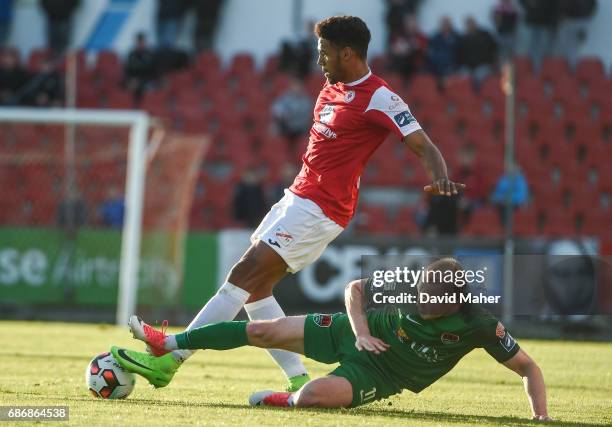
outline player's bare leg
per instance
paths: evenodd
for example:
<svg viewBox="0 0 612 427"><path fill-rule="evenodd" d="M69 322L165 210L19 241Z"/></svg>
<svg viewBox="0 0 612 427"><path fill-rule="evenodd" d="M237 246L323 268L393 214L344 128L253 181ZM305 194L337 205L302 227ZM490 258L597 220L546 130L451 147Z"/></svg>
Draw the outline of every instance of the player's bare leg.
<svg viewBox="0 0 612 427"><path fill-rule="evenodd" d="M233 266L228 275L226 281L190 323L186 329L191 330L208 324L233 320L240 310L244 307L249 317L254 320L284 317L284 312L272 295L273 287L286 275L287 265L281 256L261 240L257 240L248 249L238 262ZM288 391L294 391L300 388L309 378L303 365L297 355L282 350L270 349L269 353L284 372L289 382ZM164 348L158 348L163 339L164 335L162 331L156 331L137 317L133 316L129 323L135 338L142 339L147 342L153 354L165 354ZM194 354L196 350L176 350L171 353L179 364ZM134 331L148 331L150 334L139 334Z"/></svg>
<svg viewBox="0 0 612 427"><path fill-rule="evenodd" d="M252 406L307 407L333 408L348 407L351 405L353 397L352 386L348 380L342 377L331 375L307 382L297 393L292 393L268 391L263 391L255 393L249 398L249 402Z"/></svg>

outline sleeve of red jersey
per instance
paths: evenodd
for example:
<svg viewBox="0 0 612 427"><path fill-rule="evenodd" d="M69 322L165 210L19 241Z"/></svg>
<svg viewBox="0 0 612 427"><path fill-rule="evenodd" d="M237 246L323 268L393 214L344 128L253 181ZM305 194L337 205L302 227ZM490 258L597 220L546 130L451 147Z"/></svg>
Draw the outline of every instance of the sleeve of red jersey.
<svg viewBox="0 0 612 427"><path fill-rule="evenodd" d="M400 97L385 86L381 86L372 95L370 102L365 111L365 117L372 122L391 131L401 139L411 133L421 129L420 125L411 113L409 107Z"/></svg>

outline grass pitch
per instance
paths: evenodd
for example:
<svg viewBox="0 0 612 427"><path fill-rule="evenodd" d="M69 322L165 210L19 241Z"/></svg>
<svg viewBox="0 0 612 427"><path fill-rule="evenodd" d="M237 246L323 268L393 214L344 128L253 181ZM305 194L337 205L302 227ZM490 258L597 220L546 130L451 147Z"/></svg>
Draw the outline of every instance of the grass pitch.
<svg viewBox="0 0 612 427"><path fill-rule="evenodd" d="M84 383L85 368L92 357L109 349L112 344L141 349L140 343L132 340L127 328L101 325L27 322L0 322L0 405L69 405L71 421L52 425L188 426L192 425L307 426L374 425L447 426L484 425L522 426L535 424L529 420L529 406L519 377L498 364L482 350L476 350L462 360L451 373L417 396L409 392L353 410L289 410L277 408L250 408L246 400L252 391L264 389L282 389L285 385L281 372L263 350L246 348L223 352L202 351L184 365L167 388L154 390L139 376L134 392L126 400L106 401L92 398ZM549 414L555 419L555 425L588 426L612 425L612 345L608 343L562 342L519 340L520 344L541 365L548 387ZM312 377L331 371L332 366L305 361ZM1 425L29 426L34 423L0 421Z"/></svg>

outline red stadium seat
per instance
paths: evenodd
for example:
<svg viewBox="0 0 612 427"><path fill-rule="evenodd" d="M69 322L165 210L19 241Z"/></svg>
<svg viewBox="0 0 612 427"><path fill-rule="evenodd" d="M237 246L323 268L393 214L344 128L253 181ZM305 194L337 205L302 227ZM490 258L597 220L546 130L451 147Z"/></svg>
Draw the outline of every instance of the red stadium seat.
<svg viewBox="0 0 612 427"><path fill-rule="evenodd" d="M557 210L549 210L547 213L543 228L544 235L555 238L564 237L570 237L576 234L575 226L569 212L562 213Z"/></svg>
<svg viewBox="0 0 612 427"><path fill-rule="evenodd" d="M499 218L499 213L493 208L484 207L477 209L471 214L469 222L463 231L464 234L477 237L500 237L503 233Z"/></svg>
<svg viewBox="0 0 612 427"><path fill-rule="evenodd" d="M599 57L582 57L579 61L576 67L575 74L578 80L588 82L598 81L602 81L606 80L606 77L603 63Z"/></svg>
<svg viewBox="0 0 612 427"><path fill-rule="evenodd" d="M325 81L325 77L319 73L312 73L305 79L305 86L308 93L314 98L316 98L323 87Z"/></svg>
<svg viewBox="0 0 612 427"><path fill-rule="evenodd" d="M566 80L572 78L572 72L565 58L561 57L556 57L552 56L544 59L540 72L542 79L545 80L549 79L555 81L558 79L562 79Z"/></svg>
<svg viewBox="0 0 612 427"><path fill-rule="evenodd" d="M529 76L533 75L534 71L533 64L530 58L526 56L515 56L514 59L515 72L518 78L522 78L525 76Z"/></svg>
<svg viewBox="0 0 612 427"><path fill-rule="evenodd" d="M204 51L197 54L195 61L195 70L200 73L204 75L217 74L221 74L221 61L218 55L213 51Z"/></svg>
<svg viewBox="0 0 612 427"><path fill-rule="evenodd" d="M36 72L40 71L40 67L45 60L53 60L53 53L51 50L44 48L40 48L38 49L33 49L30 54L28 59L28 63L27 67L30 72Z"/></svg>
<svg viewBox="0 0 612 427"><path fill-rule="evenodd" d="M370 67L372 71L378 75L383 74L385 73L388 68L388 61L386 56L384 55L379 55L375 57L370 61Z"/></svg>
<svg viewBox="0 0 612 427"><path fill-rule="evenodd" d="M246 53L239 53L234 56L231 61L228 72L235 75L252 75L256 73L255 66L255 62L253 58L250 54Z"/></svg>
<svg viewBox="0 0 612 427"><path fill-rule="evenodd" d="M399 209L392 224L392 228L395 234L403 235L411 237L417 237L420 233L419 227L415 220L416 208L412 207L405 207L400 209Z"/></svg>
<svg viewBox="0 0 612 427"><path fill-rule="evenodd" d="M386 234L390 231L389 222L385 208L378 206L360 205L357 212L355 220L355 229L358 234Z"/></svg>
<svg viewBox="0 0 612 427"><path fill-rule="evenodd" d="M537 212L532 208L522 208L514 211L513 222L513 226L514 234L520 236L525 237L530 236L534 236L538 235L539 231L538 227Z"/></svg>

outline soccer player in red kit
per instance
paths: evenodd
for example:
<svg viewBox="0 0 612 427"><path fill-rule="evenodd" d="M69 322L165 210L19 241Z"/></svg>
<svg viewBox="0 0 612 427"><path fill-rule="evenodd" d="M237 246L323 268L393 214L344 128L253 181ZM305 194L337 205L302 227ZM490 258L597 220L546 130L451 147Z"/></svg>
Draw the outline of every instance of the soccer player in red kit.
<svg viewBox="0 0 612 427"><path fill-rule="evenodd" d="M302 169L282 199L273 206L251 237L252 244L230 271L225 282L189 325L188 330L212 323L232 320L244 306L251 321L284 317L284 313L272 294L273 287L289 272L295 273L316 260L330 242L338 236L353 217L357 204L360 177L369 158L391 132L418 156L432 181L424 190L432 194L451 196L456 194L465 186L449 181L443 157L424 132L404 101L386 82L372 73L367 64L367 50L371 35L366 25L359 17L335 16L319 21L314 29L318 39L319 63L327 80L317 100L307 150L303 157ZM279 350L268 351L283 370L289 382L288 391L295 391L310 379L297 354ZM130 327L134 336L147 342L152 353L156 355L167 353L163 348L163 333L152 328L136 316L131 316ZM172 362L150 375L149 381L157 387L168 385L176 369L195 351L191 350L173 350Z"/></svg>

